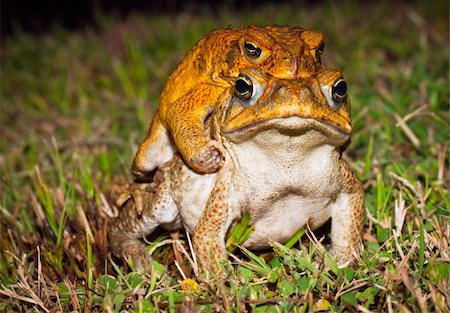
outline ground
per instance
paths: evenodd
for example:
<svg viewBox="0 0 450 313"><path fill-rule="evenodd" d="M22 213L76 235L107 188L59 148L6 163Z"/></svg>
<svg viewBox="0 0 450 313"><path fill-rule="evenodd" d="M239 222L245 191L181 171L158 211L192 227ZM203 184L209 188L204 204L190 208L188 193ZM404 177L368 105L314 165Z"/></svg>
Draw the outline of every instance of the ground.
<svg viewBox="0 0 450 313"><path fill-rule="evenodd" d="M174 15L150 16L136 12L124 19L98 13L97 26L69 32L57 26L45 35L31 36L19 30L1 42L0 140L0 311L13 312L101 311L165 312L186 311L262 312L357 311L448 312L450 304L449 143L449 5L447 1L392 2L321 2L317 4L265 4L256 8L237 11L227 7L212 13L206 9ZM163 84L186 50L212 29L253 23L302 26L322 31L326 34L325 66L342 69L349 87L355 130L345 158L364 184L366 209L363 254L356 267L340 269L323 251L322 234L303 230L284 245L274 245L272 250L254 253L238 248L230 258L230 277L226 280L194 275L195 267L189 260L190 251L186 235L161 231L150 238L150 249L155 260L151 275L134 274L131 266L109 255L105 242L108 210L114 210L111 200L121 184L131 178L130 166L139 141L144 138ZM183 246L188 254L179 252Z"/></svg>

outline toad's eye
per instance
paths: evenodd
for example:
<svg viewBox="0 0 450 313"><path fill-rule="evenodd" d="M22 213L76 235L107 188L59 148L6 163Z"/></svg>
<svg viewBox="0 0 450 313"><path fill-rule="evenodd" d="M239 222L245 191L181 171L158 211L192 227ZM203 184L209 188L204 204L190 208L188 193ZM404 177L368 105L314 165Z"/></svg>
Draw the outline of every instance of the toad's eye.
<svg viewBox="0 0 450 313"><path fill-rule="evenodd" d="M260 48L257 47L254 43L247 41L246 41L244 45L245 51L247 55L248 56L252 58L256 58L260 57L262 52Z"/></svg>
<svg viewBox="0 0 450 313"><path fill-rule="evenodd" d="M315 52L315 56L316 60L320 61L320 57L323 53L325 44L322 41L322 44L317 48Z"/></svg>
<svg viewBox="0 0 450 313"><path fill-rule="evenodd" d="M244 76L239 76L235 84L235 93L238 98L244 101L246 101L250 100L253 94L253 86L252 82L248 77Z"/></svg>
<svg viewBox="0 0 450 313"><path fill-rule="evenodd" d="M332 85L331 94L333 100L338 103L342 101L342 100L347 94L347 85L344 79L340 79Z"/></svg>
<svg viewBox="0 0 450 313"><path fill-rule="evenodd" d="M326 85L322 86L322 90L325 97L328 103L328 104L331 108L336 110L339 109L342 104L344 104L347 98L347 85L344 79L341 77L336 80L332 85Z"/></svg>

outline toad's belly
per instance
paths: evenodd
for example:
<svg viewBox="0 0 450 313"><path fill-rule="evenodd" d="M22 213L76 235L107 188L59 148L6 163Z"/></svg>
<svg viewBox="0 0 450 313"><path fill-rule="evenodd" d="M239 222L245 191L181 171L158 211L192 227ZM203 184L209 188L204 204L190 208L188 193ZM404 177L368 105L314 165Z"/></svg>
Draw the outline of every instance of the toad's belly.
<svg viewBox="0 0 450 313"><path fill-rule="evenodd" d="M284 198L272 203L270 211L263 212L266 210L258 211L257 216L252 216L255 228L250 237L244 242L244 246L251 249L260 249L269 247L269 241L275 241L283 243L290 238L299 230L307 225L313 229L319 227L325 223L331 216L330 211L332 200L328 198L318 198L312 199L297 195L289 195Z"/></svg>

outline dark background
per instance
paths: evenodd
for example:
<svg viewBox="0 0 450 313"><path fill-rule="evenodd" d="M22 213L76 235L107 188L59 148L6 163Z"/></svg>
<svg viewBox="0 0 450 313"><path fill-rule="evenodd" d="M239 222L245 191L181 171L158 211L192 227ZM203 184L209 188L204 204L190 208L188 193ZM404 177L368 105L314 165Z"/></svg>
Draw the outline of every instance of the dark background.
<svg viewBox="0 0 450 313"><path fill-rule="evenodd" d="M150 15L163 13L168 14L175 14L181 11L191 11L206 10L213 15L225 7L236 11L252 8L263 4L269 2L279 3L283 2L299 4L316 5L324 1L300 0L279 0L275 1L265 0L246 1L242 0L211 1L191 0L141 1L108 1L104 0L84 1L67 1L63 0L55 1L44 1L0 0L1 8L1 37L3 38L9 35L15 31L22 31L34 34L39 34L48 31L55 25L59 25L67 29L73 30L82 28L88 26L96 26L96 16L103 14L113 14L119 17L125 17L133 11L144 11Z"/></svg>

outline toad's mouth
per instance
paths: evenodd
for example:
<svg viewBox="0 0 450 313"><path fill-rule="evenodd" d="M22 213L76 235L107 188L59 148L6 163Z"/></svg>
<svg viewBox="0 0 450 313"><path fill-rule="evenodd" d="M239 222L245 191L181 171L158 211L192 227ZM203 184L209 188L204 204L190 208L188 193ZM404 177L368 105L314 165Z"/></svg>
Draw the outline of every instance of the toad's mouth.
<svg viewBox="0 0 450 313"><path fill-rule="evenodd" d="M349 132L345 132L332 125L320 120L313 118L308 118L296 116L292 116L284 118L275 118L253 123L238 129L227 131L226 127L223 129L225 137L234 142L242 142L250 139L260 133L270 130L277 130L280 134L292 137L296 137L301 136L310 131L315 131L321 133L327 140L331 144L338 146L345 144L350 139L351 129Z"/></svg>

